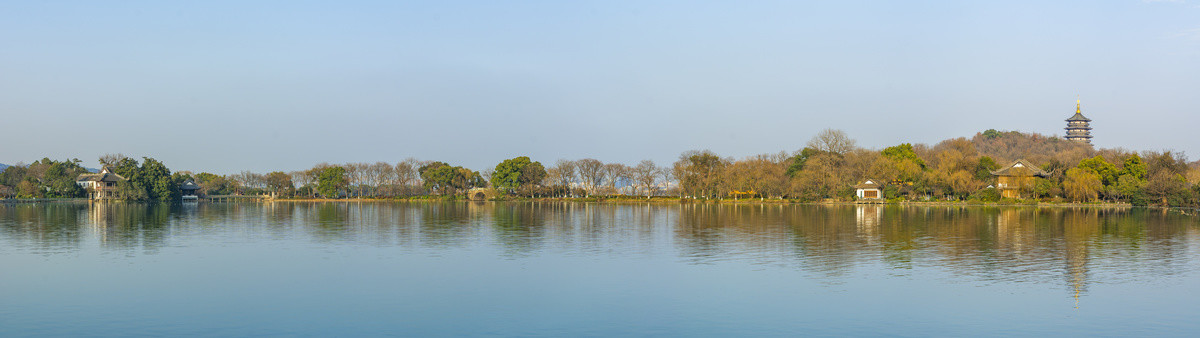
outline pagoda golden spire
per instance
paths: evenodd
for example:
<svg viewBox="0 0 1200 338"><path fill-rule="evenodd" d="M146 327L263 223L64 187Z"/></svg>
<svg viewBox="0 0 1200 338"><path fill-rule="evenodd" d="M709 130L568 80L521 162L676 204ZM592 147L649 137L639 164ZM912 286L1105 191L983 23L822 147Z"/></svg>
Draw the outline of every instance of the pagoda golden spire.
<svg viewBox="0 0 1200 338"><path fill-rule="evenodd" d="M1067 132L1064 138L1070 140L1091 143L1092 136L1091 136L1089 123L1091 120L1083 116L1081 112L1081 101L1077 94L1076 106L1076 110L1075 114L1066 120L1067 126L1065 129Z"/></svg>

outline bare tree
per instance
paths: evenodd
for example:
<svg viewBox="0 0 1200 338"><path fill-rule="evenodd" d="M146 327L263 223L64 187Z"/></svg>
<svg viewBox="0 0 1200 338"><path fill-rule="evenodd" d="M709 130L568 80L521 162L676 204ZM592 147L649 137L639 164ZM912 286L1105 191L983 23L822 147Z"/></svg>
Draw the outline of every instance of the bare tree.
<svg viewBox="0 0 1200 338"><path fill-rule="evenodd" d="M622 190L626 191L621 193L625 195L635 196L638 194L637 191L636 182L634 182L632 167L627 166L623 165L624 171L623 169L619 178L621 182L625 182Z"/></svg>
<svg viewBox="0 0 1200 338"><path fill-rule="evenodd" d="M484 171L480 172L481 177L486 181L489 186L491 185L491 179L494 173L494 169L488 168L490 169L485 169Z"/></svg>
<svg viewBox="0 0 1200 338"><path fill-rule="evenodd" d="M843 131L834 129L825 129L812 138L807 144L808 147L821 151L839 154L844 154L856 149L856 141L852 139Z"/></svg>
<svg viewBox="0 0 1200 338"><path fill-rule="evenodd" d="M728 183L725 176L726 167L733 161L729 158L723 158L708 150L693 150L682 153L679 160L675 163L673 168L675 177L679 180L679 185L682 191L693 197L700 196L706 198L718 198L725 195L728 191Z"/></svg>
<svg viewBox="0 0 1200 338"><path fill-rule="evenodd" d="M395 167L388 163L384 162L378 162L372 165L376 176L374 179L377 186L376 195L380 195L382 193L388 195L395 195L397 185L395 184L396 180L396 174ZM384 187L388 187L387 191L380 191Z"/></svg>
<svg viewBox="0 0 1200 338"><path fill-rule="evenodd" d="M364 163L360 163L362 174L362 185L360 188L360 195L373 196L377 195L378 189L383 183L385 173L383 172L393 170L390 164L383 162L377 162L372 164Z"/></svg>
<svg viewBox="0 0 1200 338"><path fill-rule="evenodd" d="M674 172L673 172L672 168L664 167L660 167L658 172L661 184L665 184L668 185L676 181L676 177Z"/></svg>
<svg viewBox="0 0 1200 338"><path fill-rule="evenodd" d="M243 171L239 173L231 176L241 187L252 189L265 189L265 179L264 175L255 173L248 171Z"/></svg>
<svg viewBox="0 0 1200 338"><path fill-rule="evenodd" d="M575 161L561 159L556 162L554 167L551 167L558 173L554 177L555 181L552 184L562 185L570 188L572 184L576 181L576 174L577 170Z"/></svg>
<svg viewBox="0 0 1200 338"><path fill-rule="evenodd" d="M589 195L595 192L596 187L602 185L603 181L605 177L604 172L604 164L598 160L589 158L585 159L582 159L575 162L579 177L584 185Z"/></svg>
<svg viewBox="0 0 1200 338"><path fill-rule="evenodd" d="M111 153L103 155L98 159L102 167L110 166L114 166L121 161L128 158L128 157L124 155L119 153L114 154Z"/></svg>
<svg viewBox="0 0 1200 338"><path fill-rule="evenodd" d="M757 196L761 199L777 196L782 196L785 187L789 182L785 173L786 167L780 156L773 154L763 154L754 156L733 163L726 169L726 178L725 182L734 193L735 198Z"/></svg>
<svg viewBox="0 0 1200 338"><path fill-rule="evenodd" d="M650 198L653 191L654 187L660 176L660 170L652 160L643 160L636 166L632 168L633 178L645 192L647 198Z"/></svg>
<svg viewBox="0 0 1200 338"><path fill-rule="evenodd" d="M604 165L602 171L604 175L604 180L608 183L609 189L613 192L618 191L616 186L626 180L629 175L628 172L628 167L619 163L610 163Z"/></svg>
<svg viewBox="0 0 1200 338"><path fill-rule="evenodd" d="M364 186L367 184L366 179L368 176L366 172L370 164L364 163L347 163L342 166L346 169L346 175L349 181L351 187L357 187L357 197L362 197Z"/></svg>
<svg viewBox="0 0 1200 338"><path fill-rule="evenodd" d="M292 180L295 184L297 188L301 188L307 186L313 182L310 175L308 175L307 171L293 171L288 173Z"/></svg>
<svg viewBox="0 0 1200 338"><path fill-rule="evenodd" d="M398 184L404 186L413 186L420 185L420 177L418 171L420 162L414 158L409 158L401 162L400 162L395 165L395 171Z"/></svg>

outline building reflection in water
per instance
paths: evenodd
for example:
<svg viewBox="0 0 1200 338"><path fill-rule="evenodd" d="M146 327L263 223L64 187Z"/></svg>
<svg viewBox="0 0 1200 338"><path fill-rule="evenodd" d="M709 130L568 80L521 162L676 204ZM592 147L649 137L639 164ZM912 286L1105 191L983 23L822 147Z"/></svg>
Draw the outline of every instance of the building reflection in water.
<svg viewBox="0 0 1200 338"><path fill-rule="evenodd" d="M131 250L140 249L148 253L153 253L165 245L169 231L168 229L171 217L180 217L184 215L181 206L168 204L114 203L103 203L98 202L85 205L88 214L88 222L80 226L87 228L91 236L97 239L102 247Z"/></svg>
<svg viewBox="0 0 1200 338"><path fill-rule="evenodd" d="M856 222L858 234L869 242L874 242L872 241L879 233L879 228L883 213L883 206L875 205L858 205L856 208Z"/></svg>

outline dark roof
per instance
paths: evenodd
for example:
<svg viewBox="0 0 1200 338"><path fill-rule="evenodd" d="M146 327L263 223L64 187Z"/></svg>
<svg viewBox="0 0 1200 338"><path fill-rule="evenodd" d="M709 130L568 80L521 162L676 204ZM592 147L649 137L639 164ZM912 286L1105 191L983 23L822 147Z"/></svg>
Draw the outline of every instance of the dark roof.
<svg viewBox="0 0 1200 338"><path fill-rule="evenodd" d="M872 179L868 179L863 182L852 187L858 189L876 189L882 187L882 184L877 180Z"/></svg>
<svg viewBox="0 0 1200 338"><path fill-rule="evenodd" d="M88 174L82 174L77 177L76 181L89 181L112 182L117 182L127 180L123 176L113 173L107 168L103 168L100 173Z"/></svg>
<svg viewBox="0 0 1200 338"><path fill-rule="evenodd" d="M193 179L189 179L180 184L180 189L183 190L196 190L201 189L199 188L201 187L194 183Z"/></svg>
<svg viewBox="0 0 1200 338"><path fill-rule="evenodd" d="M1067 119L1066 121L1079 121L1090 122L1091 120L1083 116L1080 112L1076 112L1073 116Z"/></svg>
<svg viewBox="0 0 1200 338"><path fill-rule="evenodd" d="M1024 176L1028 175L1040 177L1048 177L1049 174L1036 166L1023 159L1018 159L1006 167L990 172L996 176ZM1028 174L1022 173L1022 169L1027 170Z"/></svg>

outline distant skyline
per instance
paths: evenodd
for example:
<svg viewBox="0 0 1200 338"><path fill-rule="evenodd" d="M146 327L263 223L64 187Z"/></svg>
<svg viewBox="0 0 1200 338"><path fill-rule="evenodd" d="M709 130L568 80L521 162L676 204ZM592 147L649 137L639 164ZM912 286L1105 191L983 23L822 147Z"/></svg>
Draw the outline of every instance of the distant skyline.
<svg viewBox="0 0 1200 338"><path fill-rule="evenodd" d="M1184 151L1192 161L1200 157L1194 131L1200 120L1200 1L1126 1L714 2L678 1L442 1L419 3L382 1L2 2L0 10L0 164L78 158L91 168L104 153L154 157L173 169L223 173L303 170L317 163L396 162L412 157L485 170L505 159L523 155L544 163L583 158L632 164L647 158L668 165L683 151L703 148L734 158L799 149L822 128L843 129L863 147L879 149L905 142L929 144L994 128L1061 136L1078 98L1092 123L1095 147Z"/></svg>

